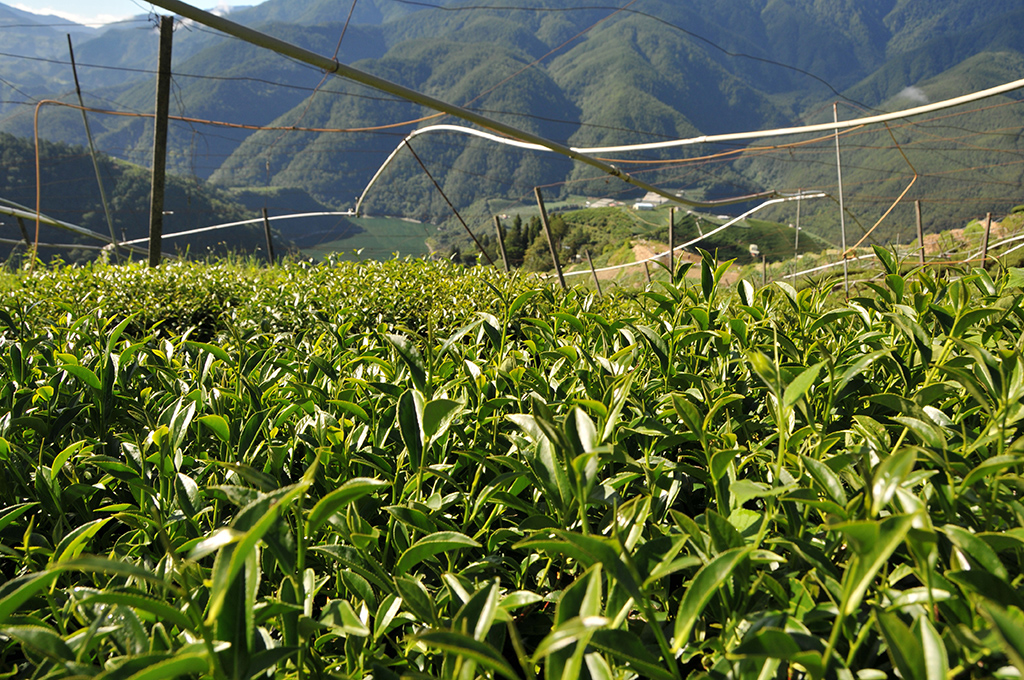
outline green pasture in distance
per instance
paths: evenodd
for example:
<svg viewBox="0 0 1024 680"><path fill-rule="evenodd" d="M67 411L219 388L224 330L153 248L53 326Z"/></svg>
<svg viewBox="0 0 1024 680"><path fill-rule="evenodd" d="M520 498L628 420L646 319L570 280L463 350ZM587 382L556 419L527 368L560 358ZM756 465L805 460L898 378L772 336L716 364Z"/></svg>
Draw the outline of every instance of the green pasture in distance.
<svg viewBox="0 0 1024 680"><path fill-rule="evenodd" d="M302 248L303 255L321 259L334 252L343 259L391 259L394 255L420 257L431 253L425 241L436 233L435 225L409 221L397 218L381 217L347 218L364 230L345 238L328 241L312 246ZM362 251L357 258L354 251Z"/></svg>

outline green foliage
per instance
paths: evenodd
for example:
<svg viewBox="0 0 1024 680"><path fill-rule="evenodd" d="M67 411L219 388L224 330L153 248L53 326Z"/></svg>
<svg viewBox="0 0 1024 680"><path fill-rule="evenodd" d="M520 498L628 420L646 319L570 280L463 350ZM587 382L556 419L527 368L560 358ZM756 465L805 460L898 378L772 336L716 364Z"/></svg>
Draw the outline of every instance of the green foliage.
<svg viewBox="0 0 1024 680"><path fill-rule="evenodd" d="M729 267L703 252L697 281L679 276L628 299L553 292L523 277L420 261L260 268L231 265L175 265L150 273L134 267L64 268L18 276L6 292L0 318L0 457L5 473L0 486L0 666L13 677L259 678L412 677L466 678L765 677L1009 677L1022 663L1024 509L1019 502L1024 435L1021 289L1006 276L965 269L954 279L921 272L903 275L892 255L877 252L888 274L841 302L824 287L722 285ZM164 293L149 304L193 308L204 293L221 309L215 326L206 330L141 309L143 295ZM139 307L112 294L117 287L134 291Z"/></svg>
<svg viewBox="0 0 1024 680"><path fill-rule="evenodd" d="M60 220L85 227L104 236L110 236L90 157L86 149L59 143L41 142L40 149L43 213ZM170 175L167 179L165 205L164 232L168 233L214 224L253 218L256 213L246 211L223 192L202 182ZM115 234L120 239L135 239L148 237L148 211L151 176L148 170L100 156L99 161L104 178ZM35 157L32 141L0 132L0 198L34 211L36 202ZM255 244L262 244L262 225L249 225L226 231L192 235L187 239L164 239L164 249L168 252L200 254L253 252ZM79 243L90 246L104 245L101 241L87 239L56 228L41 225L40 242ZM6 238L21 239L15 218L4 216ZM80 250L67 255L68 259L92 260L96 252ZM25 219L30 238L34 236L34 222ZM80 179L74 190L68 188L68 177ZM50 257L54 250L40 250L40 257ZM282 253L289 246L286 240L277 244ZM0 252L9 253L12 246L3 245Z"/></svg>

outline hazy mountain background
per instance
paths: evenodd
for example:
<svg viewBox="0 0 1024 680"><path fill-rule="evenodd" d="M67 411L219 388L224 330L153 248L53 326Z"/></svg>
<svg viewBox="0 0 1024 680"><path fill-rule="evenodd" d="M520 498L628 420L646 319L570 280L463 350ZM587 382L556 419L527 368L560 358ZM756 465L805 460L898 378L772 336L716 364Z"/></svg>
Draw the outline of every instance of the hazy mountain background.
<svg viewBox="0 0 1024 680"><path fill-rule="evenodd" d="M581 146L635 143L831 120L834 100L842 118L904 108L1024 78L1024 6L1009 0L640 0L615 13L613 6L578 9L568 0L533 0L528 9L482 8L482 2L360 0L346 29L350 3L324 0L273 0L229 13L231 19L291 42L365 70L560 142ZM968 108L986 110L851 133L843 137L844 185L857 236L870 227L915 175L919 176L903 204L874 235L880 241L912 235L912 199L923 199L929 230L956 227L986 211L1006 211L1024 200L1024 109L1016 92ZM172 114L248 125L350 130L415 120L434 112L335 77L322 82L320 71L184 21L175 32ZM304 204L347 210L387 155L416 125L459 122L446 117L391 128L356 132L258 131L173 122L169 164L180 175L249 197L288 196ZM71 32L86 103L97 108L152 112L157 42L153 21L142 20L98 30L66 25L0 5L0 131L31 138L35 98L75 99L65 36ZM412 145L447 195L471 222L532 202L532 187L542 185L549 196L638 197L636 190L554 155L510 149L450 133L416 137ZM651 168L629 165L627 171L695 198L720 198L773 189L817 188L837 194L833 142L829 139L787 152L760 153ZM366 200L367 212L452 224L449 208L412 156L404 151ZM111 157L149 167L152 130L150 120L90 114L98 147ZM38 128L45 139L73 144L85 143L81 114L76 110L44 107ZM838 214L832 201L804 205L804 226L836 242ZM679 160L729 151L721 145L617 157ZM792 222L792 205L763 215ZM87 203L92 189L87 175L77 191ZM895 137L908 158L891 147Z"/></svg>

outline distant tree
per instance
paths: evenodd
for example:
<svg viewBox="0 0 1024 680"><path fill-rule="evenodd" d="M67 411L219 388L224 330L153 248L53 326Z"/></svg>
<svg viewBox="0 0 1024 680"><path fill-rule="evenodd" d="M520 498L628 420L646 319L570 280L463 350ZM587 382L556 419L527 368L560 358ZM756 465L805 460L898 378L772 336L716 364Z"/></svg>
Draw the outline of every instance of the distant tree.
<svg viewBox="0 0 1024 680"><path fill-rule="evenodd" d="M525 253L522 268L530 271L547 271L553 268L549 248L543 239L539 238L534 240Z"/></svg>
<svg viewBox="0 0 1024 680"><path fill-rule="evenodd" d="M587 230L581 225L576 225L562 240L562 245L566 247L570 257L577 255L584 249L588 249L593 243Z"/></svg>

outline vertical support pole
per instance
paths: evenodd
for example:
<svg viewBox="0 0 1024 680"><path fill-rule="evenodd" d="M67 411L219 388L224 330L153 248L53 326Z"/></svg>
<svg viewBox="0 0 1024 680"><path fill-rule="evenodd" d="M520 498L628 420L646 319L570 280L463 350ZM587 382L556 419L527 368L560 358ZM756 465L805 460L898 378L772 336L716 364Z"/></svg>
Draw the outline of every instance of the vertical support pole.
<svg viewBox="0 0 1024 680"><path fill-rule="evenodd" d="M161 255L164 200L168 122L173 24L173 16L161 16L156 101L156 110L153 152L153 163L151 189L149 234L149 266L154 267L160 265Z"/></svg>
<svg viewBox="0 0 1024 680"><path fill-rule="evenodd" d="M16 218L22 235L30 254L33 249L33 243L28 234L28 232L23 219L20 216Z"/></svg>
<svg viewBox="0 0 1024 680"><path fill-rule="evenodd" d="M505 234L499 216L495 215L494 218L494 222L497 234L497 240L504 270L507 274L509 271L509 266L505 246L504 238Z"/></svg>
<svg viewBox="0 0 1024 680"><path fill-rule="evenodd" d="M794 268L796 267L795 260L797 259L799 246L800 220L801 214L802 198L798 198L797 203L796 221L795 226L794 255ZM802 197L802 187L797 194Z"/></svg>
<svg viewBox="0 0 1024 680"><path fill-rule="evenodd" d="M587 259L599 297L603 297L603 294L599 279L596 273L589 250L585 250L585 252Z"/></svg>
<svg viewBox="0 0 1024 680"><path fill-rule="evenodd" d="M767 273L766 256L762 255L762 274L763 286L767 286Z"/></svg>
<svg viewBox="0 0 1024 680"><path fill-rule="evenodd" d="M670 207L669 222L669 263L670 279L674 280L675 266L675 257L674 253L675 243L674 225L675 207Z"/></svg>
<svg viewBox="0 0 1024 680"><path fill-rule="evenodd" d="M644 266L647 282L650 285L652 282L649 266L647 261L645 260L643 264L644 264Z"/></svg>
<svg viewBox="0 0 1024 680"><path fill-rule="evenodd" d="M566 290L567 288L562 270L557 254L555 243L549 225L548 217L546 211L542 195L539 187L535 187L535 194L538 204L542 226L546 235L554 266L562 289Z"/></svg>
<svg viewBox="0 0 1024 680"><path fill-rule="evenodd" d="M794 251L792 259L792 273L795 279L795 274L797 270L797 262L799 234L799 229L792 223L790 223L789 226L794 229ZM799 200L798 205L799 207Z"/></svg>
<svg viewBox="0 0 1024 680"><path fill-rule="evenodd" d="M802 202L802 188L798 189L797 209L796 216L794 244L794 252L792 264L792 275L794 282L798 269L799 241L801 208Z"/></svg>
<svg viewBox="0 0 1024 680"><path fill-rule="evenodd" d="M922 213L921 208L921 202L919 199L915 201L915 208L916 224L917 238L919 246L919 263L924 266L925 262L925 255L923 235Z"/></svg>
<svg viewBox="0 0 1024 680"><path fill-rule="evenodd" d="M97 157L93 139L86 112L77 72L77 68L72 45L71 35L67 33L67 38L70 58L78 100L81 107L81 111L93 165L98 185L101 201L114 250L115 256L119 256L119 252L113 223Z"/></svg>
<svg viewBox="0 0 1024 680"><path fill-rule="evenodd" d="M262 214L266 240L268 261L272 264L276 262L269 217L267 208L263 207L262 210Z"/></svg>
<svg viewBox="0 0 1024 680"><path fill-rule="evenodd" d="M992 219L992 213L988 212L986 215L985 227L982 250L982 267L984 267L987 260L987 256L990 236Z"/></svg>
<svg viewBox="0 0 1024 680"><path fill-rule="evenodd" d="M849 282L846 235L845 224L845 209L844 202L839 140L839 132L838 127L835 130L835 146L836 150L840 216L841 238L842 255L843 259L844 283L845 292L849 294ZM837 101L833 103L834 118L834 122L838 123L838 116Z"/></svg>

